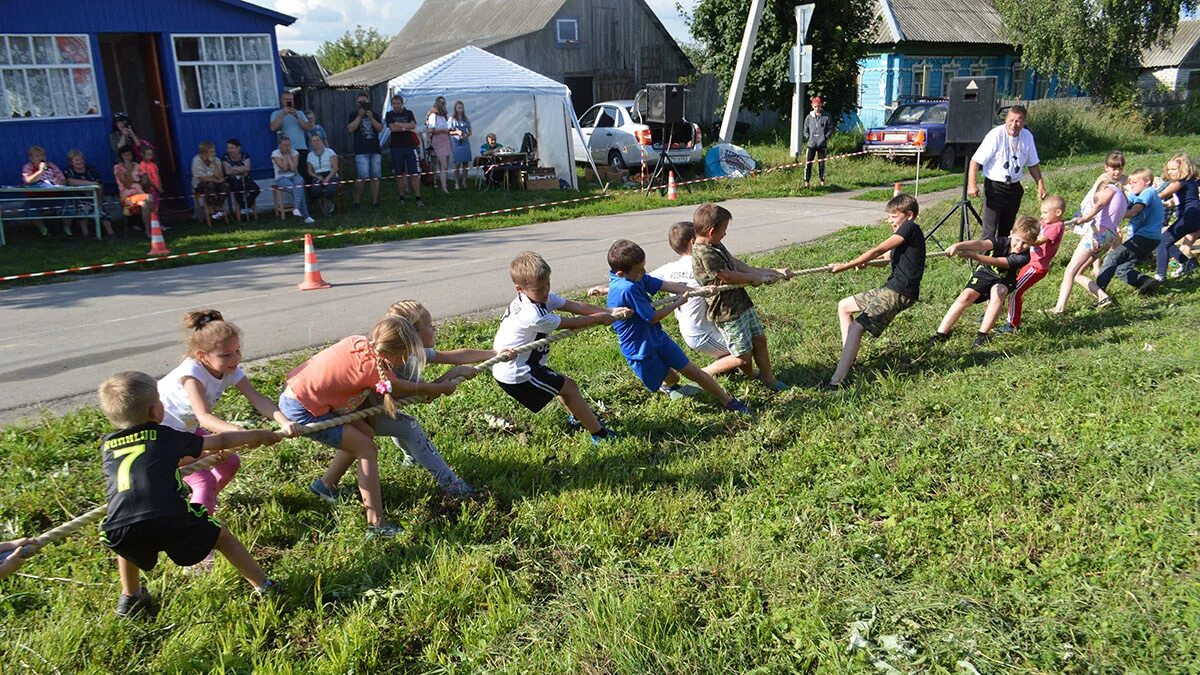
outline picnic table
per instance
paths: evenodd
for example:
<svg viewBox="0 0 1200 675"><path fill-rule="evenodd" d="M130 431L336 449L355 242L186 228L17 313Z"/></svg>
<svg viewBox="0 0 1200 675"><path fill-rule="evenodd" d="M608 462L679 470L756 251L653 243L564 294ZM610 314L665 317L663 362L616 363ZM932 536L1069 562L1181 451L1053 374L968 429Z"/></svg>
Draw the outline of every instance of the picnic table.
<svg viewBox="0 0 1200 675"><path fill-rule="evenodd" d="M0 187L0 246L6 245L4 222L46 220L68 220L93 219L97 240L102 238L101 221L103 214L101 208L102 187L98 185L81 186L28 187L20 186ZM84 208L70 208L72 202Z"/></svg>

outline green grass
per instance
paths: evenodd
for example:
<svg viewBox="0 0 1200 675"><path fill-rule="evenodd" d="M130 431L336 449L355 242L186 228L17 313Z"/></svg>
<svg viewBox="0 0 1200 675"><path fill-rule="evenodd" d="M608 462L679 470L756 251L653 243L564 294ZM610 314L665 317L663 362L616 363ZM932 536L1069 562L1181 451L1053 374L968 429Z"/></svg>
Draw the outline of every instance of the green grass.
<svg viewBox="0 0 1200 675"><path fill-rule="evenodd" d="M300 237L306 232L335 231L403 224L413 221L450 217L602 194L595 182L584 182L580 191L485 192L469 191L445 193L423 186L426 208L417 208L410 199L405 207L397 203L394 183L386 179L381 187L381 209L367 207L321 219L313 226L305 226L300 219L276 220L272 214L261 214L259 222L208 227L189 220L179 221L165 236L173 254ZM692 204L738 198L757 198L821 194L866 188L913 177L914 167L875 158L852 158L830 163L831 185L800 190L801 174L795 169L772 172L746 180L706 182L679 189L680 204ZM672 204L656 191L650 195L618 189L614 194L580 204L536 208L513 213L349 235L320 241L320 249L493 229L588 216L607 215L664 207ZM0 276L141 258L146 257L149 242L137 235L103 240L38 236L31 224L8 224L9 246L0 247ZM138 268L163 268L302 251L298 243L145 264ZM786 143L747 146L753 156L769 168L789 163ZM841 139L830 148L835 153L853 151L848 139ZM687 169L681 180L702 176L702 169ZM48 221L52 233L61 231L56 221ZM45 283L44 279L23 283Z"/></svg>
<svg viewBox="0 0 1200 675"><path fill-rule="evenodd" d="M645 393L622 361L611 333L599 329L555 346L551 358L624 433L621 441L598 449L565 429L561 410L527 414L484 377L416 411L453 467L488 494L484 503L443 504L423 470L404 470L389 443L381 453L385 507L408 531L392 542L363 542L364 517L355 502L329 507L305 492L330 453L307 439L253 452L224 496L221 517L284 586L279 602L251 604L244 584L224 561L209 577L191 578L165 560L147 579L165 607L153 623L125 623L111 615L118 591L112 557L89 534L48 548L22 571L48 579L15 577L0 584L0 638L6 666L38 672L687 672L875 672L878 659L903 672L963 672L961 660L984 672L1193 672L1200 657L1199 428L1191 421L1199 390L1200 284L1188 279L1147 300L1114 281L1119 310L1096 312L1078 295L1066 319L1045 318L1074 238L1069 234L1054 274L1027 295L1027 328L977 351L968 347L981 310L969 311L949 345L929 350L924 342L966 279L962 263L931 261L918 302L878 340L867 339L848 391L835 395L812 388L829 375L838 353L835 305L839 297L882 284L883 269L815 277L755 290L780 377L799 386L776 396L735 377L722 382L759 412L753 423L722 414L710 400L673 402ZM0 431L0 518L12 536L40 531L104 499L96 442L107 427L95 409ZM859 228L760 258L763 264L809 267L847 258L887 235L879 226ZM488 345L496 322L449 322L439 333L445 347ZM273 396L301 354L254 368L256 386ZM852 623L872 620L867 647L847 652ZM254 420L245 400L225 398L217 409L230 418ZM1077 200L1093 177L1065 175L1056 187ZM511 420L517 432L500 435L488 428L484 412ZM926 204L920 221L934 223L948 206Z"/></svg>

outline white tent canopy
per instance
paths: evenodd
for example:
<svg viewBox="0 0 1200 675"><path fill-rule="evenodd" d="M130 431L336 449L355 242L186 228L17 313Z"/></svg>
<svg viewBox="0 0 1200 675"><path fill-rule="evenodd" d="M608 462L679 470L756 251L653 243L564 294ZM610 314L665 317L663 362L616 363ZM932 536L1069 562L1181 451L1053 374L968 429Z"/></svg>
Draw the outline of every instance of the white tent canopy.
<svg viewBox="0 0 1200 675"><path fill-rule="evenodd" d="M501 145L518 149L525 133L533 133L538 142L538 153L541 166L555 166L557 176L576 187L575 159L570 134L580 133L567 86L479 48L467 46L393 79L388 84L388 95L400 94L405 100L405 106L414 112L418 121L418 130L423 130L425 117L438 96L446 97L448 112L452 113L455 101L462 100L472 127L471 147L473 156L478 156L478 149L489 132L496 134ZM384 102L384 112L390 109L390 102Z"/></svg>

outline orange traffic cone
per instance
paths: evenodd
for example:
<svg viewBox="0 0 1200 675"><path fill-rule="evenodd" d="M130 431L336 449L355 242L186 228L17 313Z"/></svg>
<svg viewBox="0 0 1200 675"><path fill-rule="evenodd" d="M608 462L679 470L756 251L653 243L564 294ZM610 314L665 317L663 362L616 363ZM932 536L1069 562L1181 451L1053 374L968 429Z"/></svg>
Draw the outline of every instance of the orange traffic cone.
<svg viewBox="0 0 1200 675"><path fill-rule="evenodd" d="M898 196L902 191L902 184L899 182L895 182L894 188L893 197Z"/></svg>
<svg viewBox="0 0 1200 675"><path fill-rule="evenodd" d="M152 213L151 218L151 248L147 255L169 255L170 251L167 249L157 213Z"/></svg>
<svg viewBox="0 0 1200 675"><path fill-rule="evenodd" d="M329 288L332 285L324 281L320 273L316 254L311 234L306 233L304 253L305 257L304 276L304 281L297 286L301 290L313 290Z"/></svg>
<svg viewBox="0 0 1200 675"><path fill-rule="evenodd" d="M673 201L678 199L677 187L673 171L669 171L668 179L667 200Z"/></svg>

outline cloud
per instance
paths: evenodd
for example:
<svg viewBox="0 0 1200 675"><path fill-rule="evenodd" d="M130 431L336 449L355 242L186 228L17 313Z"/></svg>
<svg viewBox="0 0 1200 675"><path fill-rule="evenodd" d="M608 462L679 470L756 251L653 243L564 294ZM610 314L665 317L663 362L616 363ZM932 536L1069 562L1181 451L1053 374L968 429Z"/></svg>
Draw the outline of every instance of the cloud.
<svg viewBox="0 0 1200 675"><path fill-rule="evenodd" d="M311 54L324 42L335 39L359 25L373 27L381 33L390 36L399 32L421 4L421 0L250 0L255 3L295 17L297 21L290 27L279 27L277 34L280 47ZM682 43L690 41L685 23L674 7L676 0L647 0L648 4L676 40ZM685 11L693 10L699 0L679 0Z"/></svg>

